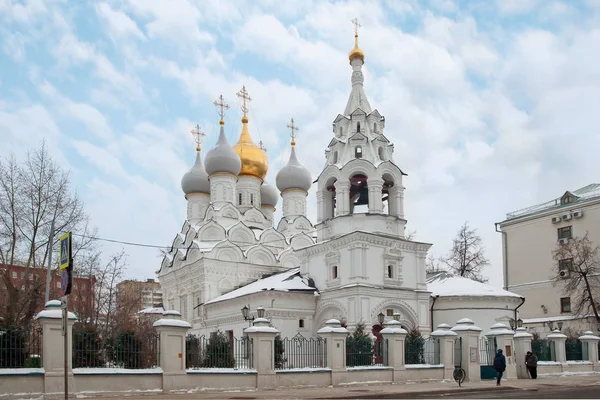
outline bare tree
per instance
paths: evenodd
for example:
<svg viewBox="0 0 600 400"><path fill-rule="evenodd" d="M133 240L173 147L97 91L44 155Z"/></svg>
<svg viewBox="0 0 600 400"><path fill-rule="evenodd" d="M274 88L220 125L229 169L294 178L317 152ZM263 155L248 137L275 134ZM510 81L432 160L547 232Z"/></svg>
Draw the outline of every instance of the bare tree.
<svg viewBox="0 0 600 400"><path fill-rule="evenodd" d="M446 271L441 264L441 262L440 258L436 258L431 254L429 254L426 260L426 274L430 275L431 274L435 274L441 272Z"/></svg>
<svg viewBox="0 0 600 400"><path fill-rule="evenodd" d="M572 298L571 307L571 311L576 315L593 314L600 323L600 317L598 313L598 309L597 298L600 297L600 269L599 246L596 246L589 240L587 232L582 238L570 238L566 244L558 244L556 249L552 251L553 259L557 262L554 268L555 274L553 279L555 285L563 285L563 292Z"/></svg>
<svg viewBox="0 0 600 400"><path fill-rule="evenodd" d="M485 256L483 247L481 237L476 234L476 229L472 229L466 221L461 227L453 240L453 244L452 248L446 257L441 258L441 261L446 264L450 271L459 276L475 280L484 283L488 281L482 274L483 269L489 265L489 261Z"/></svg>
<svg viewBox="0 0 600 400"><path fill-rule="evenodd" d="M412 241L416 239L417 230L413 230L412 231L408 231L405 235L405 239L408 240Z"/></svg>
<svg viewBox="0 0 600 400"><path fill-rule="evenodd" d="M49 240L50 228L53 222L57 233L68 231L84 234L87 238L75 237L73 241L74 259L90 247L95 231L89 227L89 219L83 208L83 203L71 187L69 174L61 169L51 158L44 142L40 148L28 153L26 159L20 163L12 156L0 161L0 263L7 265L20 265L26 268L26 276L30 276L30 269L35 279L18 282L10 277L6 268L0 277L6 292L6 300L0 306L0 315L4 320L4 324L20 326L29 323L41 305L45 282L43 273L51 244Z"/></svg>

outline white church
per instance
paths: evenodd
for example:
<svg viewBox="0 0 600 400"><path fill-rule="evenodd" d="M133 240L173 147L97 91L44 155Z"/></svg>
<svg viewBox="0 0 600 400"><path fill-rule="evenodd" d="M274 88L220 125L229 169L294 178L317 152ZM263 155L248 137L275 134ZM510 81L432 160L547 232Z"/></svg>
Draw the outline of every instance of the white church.
<svg viewBox="0 0 600 400"><path fill-rule="evenodd" d="M195 164L184 176L181 183L187 202L187 218L162 262L158 274L163 292L165 308L178 310L192 326L192 333L208 334L217 330L241 337L253 318L263 313L284 336L313 336L331 317L344 321L351 331L361 321L376 334L381 328L381 321L396 318L407 328L418 328L424 336L440 323L454 324L458 318L469 317L485 328L517 317L516 309L524 300L519 296L488 285L453 276L426 278L425 261L431 244L405 239L404 180L406 175L393 160L394 146L384 134L385 118L369 104L363 85L364 54L355 35L355 45L349 55L352 87L345 110L334 119L332 137L327 148L325 165L314 182L308 169L299 162L296 152L294 121L288 126L292 131L291 153L288 163L276 174L276 189L264 181L268 168L266 152L252 142L247 114L249 97L245 87L238 93L244 113L239 141L233 147L227 140L224 131L226 105L222 96L214 103L220 110L220 132L217 144L207 153L203 164L200 153L200 129L196 130L198 144ZM317 190L317 219L315 224L306 216L308 190ZM281 195L283 217L274 222L274 212Z"/></svg>

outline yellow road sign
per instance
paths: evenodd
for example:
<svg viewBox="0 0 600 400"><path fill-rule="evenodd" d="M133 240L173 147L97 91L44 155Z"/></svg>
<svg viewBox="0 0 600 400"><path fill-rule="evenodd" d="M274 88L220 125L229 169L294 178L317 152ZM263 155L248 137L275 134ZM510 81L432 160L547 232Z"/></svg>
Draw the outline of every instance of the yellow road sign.
<svg viewBox="0 0 600 400"><path fill-rule="evenodd" d="M60 259L59 269L62 270L69 268L71 260L71 232L68 232L60 237L60 256L59 261Z"/></svg>

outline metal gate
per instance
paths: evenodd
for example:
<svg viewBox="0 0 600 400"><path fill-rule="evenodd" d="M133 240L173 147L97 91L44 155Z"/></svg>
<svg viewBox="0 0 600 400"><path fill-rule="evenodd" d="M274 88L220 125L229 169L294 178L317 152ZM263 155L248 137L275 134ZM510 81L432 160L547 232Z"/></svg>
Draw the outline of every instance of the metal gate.
<svg viewBox="0 0 600 400"><path fill-rule="evenodd" d="M497 345L496 337L492 337L488 338L482 337L484 338L480 338L479 352L480 374L480 378L483 380L488 380L495 379L496 375L496 371L493 367L493 361L496 353Z"/></svg>
<svg viewBox="0 0 600 400"><path fill-rule="evenodd" d="M454 363L455 369L460 368L462 368L462 338L458 337L455 341L454 348Z"/></svg>

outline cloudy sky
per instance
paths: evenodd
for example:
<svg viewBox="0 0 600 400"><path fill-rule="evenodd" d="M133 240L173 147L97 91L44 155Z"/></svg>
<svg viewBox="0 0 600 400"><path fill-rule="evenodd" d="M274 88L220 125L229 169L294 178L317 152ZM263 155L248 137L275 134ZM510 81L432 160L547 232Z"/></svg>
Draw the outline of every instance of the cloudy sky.
<svg viewBox="0 0 600 400"><path fill-rule="evenodd" d="M417 231L417 239L432 243L435 256L446 253L458 228L465 220L478 229L492 263L487 273L493 283L501 284L501 239L494 226L506 213L560 196L564 191L600 181L597 170L600 141L600 1L509 0L455 1L283 1L187 0L87 1L0 0L0 155L22 155L46 138L55 158L69 171L102 238L169 246L185 217L185 202L179 181L196 156L190 130L197 122L207 134L204 155L217 139L218 117L212 103L221 93L232 107L227 116L227 136L232 143L239 137L241 113L235 93L245 84L252 98L249 128L255 141L262 140L268 149L270 168L267 180L271 182L289 155L287 123L292 116L299 124L298 155L316 177L324 163L324 150L332 135L331 122L344 109L350 89L351 70L346 57L353 45L353 17L361 20L360 44L365 53L365 88L372 106L386 117L386 136L395 143L395 161L405 172L407 228ZM129 277L153 277L160 261L155 249L129 247ZM309 209L313 220L316 215L312 190ZM121 247L103 244L108 253Z"/></svg>

